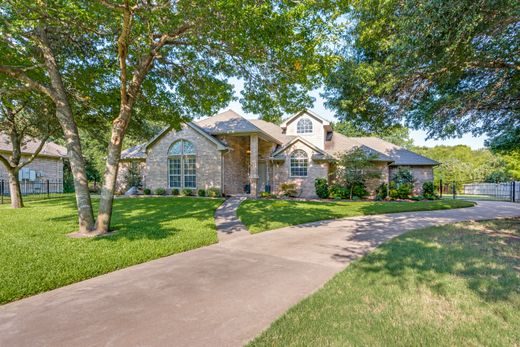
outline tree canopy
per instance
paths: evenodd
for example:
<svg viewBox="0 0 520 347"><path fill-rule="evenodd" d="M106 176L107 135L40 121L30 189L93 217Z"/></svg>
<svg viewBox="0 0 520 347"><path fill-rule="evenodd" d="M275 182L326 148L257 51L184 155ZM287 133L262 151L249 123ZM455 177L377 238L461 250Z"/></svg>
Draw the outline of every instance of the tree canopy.
<svg viewBox="0 0 520 347"><path fill-rule="evenodd" d="M365 128L375 130L403 122L410 127L425 129L430 137L443 138L471 132L475 135L487 134L491 138L489 142L492 147L509 150L520 147L520 2L513 0L438 0L402 1L356 0L349 3L346 10L348 19L352 22L344 34L345 46L341 52L342 60L327 79L326 97L341 119L349 119Z"/></svg>

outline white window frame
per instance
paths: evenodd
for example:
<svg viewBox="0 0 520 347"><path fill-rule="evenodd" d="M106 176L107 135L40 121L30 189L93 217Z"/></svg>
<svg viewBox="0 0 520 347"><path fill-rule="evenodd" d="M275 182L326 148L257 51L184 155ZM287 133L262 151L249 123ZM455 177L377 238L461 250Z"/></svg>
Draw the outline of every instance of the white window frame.
<svg viewBox="0 0 520 347"><path fill-rule="evenodd" d="M312 121L308 118L302 118L299 120L298 121L296 127L298 128L296 129L298 134L309 134L313 132L313 125Z"/></svg>
<svg viewBox="0 0 520 347"><path fill-rule="evenodd" d="M290 160L289 165L289 177L308 177L309 161L308 154L304 150L298 149L291 153L289 160ZM304 169L306 174L301 174L301 171L294 175L293 168L299 171ZM301 155L298 158L297 155ZM299 164L296 166L293 164Z"/></svg>
<svg viewBox="0 0 520 347"><path fill-rule="evenodd" d="M190 141L184 139L180 139L172 143L168 152L168 187L171 189L196 189L197 185L196 150L195 145ZM179 141L181 145L181 152L178 154L171 154L170 151ZM193 148L193 152L189 153L185 153L185 146L188 142ZM172 173L173 166L172 165L174 161L178 161L178 173ZM172 184L174 177L178 178L179 185ZM186 181L194 183L187 186Z"/></svg>

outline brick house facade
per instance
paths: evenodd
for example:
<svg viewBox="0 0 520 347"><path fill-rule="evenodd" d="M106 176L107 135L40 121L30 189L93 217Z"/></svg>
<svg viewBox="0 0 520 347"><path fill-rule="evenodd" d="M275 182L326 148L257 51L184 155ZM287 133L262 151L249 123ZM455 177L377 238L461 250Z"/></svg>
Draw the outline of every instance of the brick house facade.
<svg viewBox="0 0 520 347"><path fill-rule="evenodd" d="M416 190L421 188L423 182L433 180L433 167L439 163L377 138L367 137L349 138L333 131L330 123L312 112L304 110L287 119L280 126L260 120L248 120L230 110L201 121L186 123L178 131L167 127L149 142L128 149L123 152L118 175L118 191L123 192L128 188L126 177L131 166L133 171L138 170L143 186L151 189L164 188L168 191L186 188L195 190L199 189L218 188L226 195L247 194L255 196L264 191L279 193L282 183L296 183L300 197L315 198L314 182L316 178L327 178L334 170L334 161L340 153L359 147L377 155L377 166L381 171L381 178L368 184L371 191L382 181L387 182L398 167L405 166L410 169L416 180Z"/></svg>

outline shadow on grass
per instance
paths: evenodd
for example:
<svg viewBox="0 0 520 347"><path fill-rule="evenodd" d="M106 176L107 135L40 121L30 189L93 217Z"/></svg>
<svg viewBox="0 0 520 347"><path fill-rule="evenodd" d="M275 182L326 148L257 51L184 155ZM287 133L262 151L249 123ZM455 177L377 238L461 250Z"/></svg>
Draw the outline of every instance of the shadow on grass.
<svg viewBox="0 0 520 347"><path fill-rule="evenodd" d="M380 246L377 251L368 255L355 265L366 272L392 276L393 283L397 283L404 288L410 285L408 273L412 270L415 274L414 280L430 288L434 292L442 296L449 288L449 283L438 280L440 274L452 275L465 279L469 289L483 299L490 302L508 299L510 295L515 293L520 294L520 259L518 255L520 251L520 219L505 221L489 221L485 223L486 229L471 228L464 224L453 225L408 233ZM509 232L503 232L504 226Z"/></svg>

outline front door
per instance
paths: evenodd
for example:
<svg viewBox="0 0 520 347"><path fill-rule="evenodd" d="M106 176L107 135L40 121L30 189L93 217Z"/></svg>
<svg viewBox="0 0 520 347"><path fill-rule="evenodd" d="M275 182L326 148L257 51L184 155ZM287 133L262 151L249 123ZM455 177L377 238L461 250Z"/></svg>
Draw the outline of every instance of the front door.
<svg viewBox="0 0 520 347"><path fill-rule="evenodd" d="M258 192L263 192L265 191L265 187L267 183L267 168L266 161L259 161L258 164L258 173L259 177L258 182Z"/></svg>

